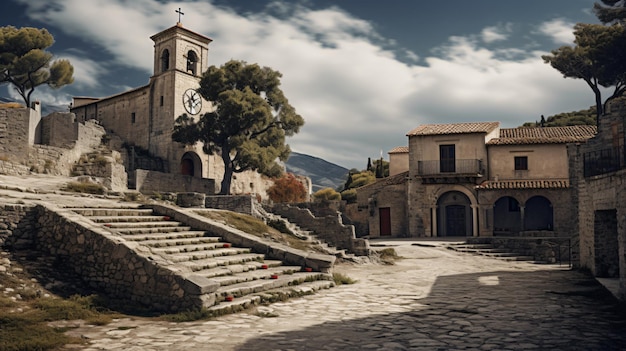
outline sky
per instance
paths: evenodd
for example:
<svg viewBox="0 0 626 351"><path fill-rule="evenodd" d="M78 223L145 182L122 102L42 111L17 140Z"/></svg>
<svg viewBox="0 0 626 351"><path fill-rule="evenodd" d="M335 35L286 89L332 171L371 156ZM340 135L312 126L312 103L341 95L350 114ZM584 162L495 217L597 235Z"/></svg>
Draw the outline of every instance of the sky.
<svg viewBox="0 0 626 351"><path fill-rule="evenodd" d="M306 121L299 133L286 140L293 151L321 158L347 168L365 169L367 157L388 159L387 152L397 146L408 146L407 132L421 124L498 121L505 129L559 113L586 109L595 104L593 94L584 81L565 78L540 57L561 46L573 44L573 26L577 23L599 23L592 11L594 0L536 0L514 1L492 0L335 0L211 0L185 1L149 0L4 0L0 16L0 26L47 28L56 39L50 50L58 58L69 59L74 67L74 84L56 90L41 88L34 94L45 106L67 108L73 96L105 97L147 84L153 69L153 43L150 36L175 25L178 20L177 8L182 8L184 27L212 38L209 48L209 65L219 66L232 59L268 66L282 73L281 87L289 101ZM0 97L19 97L9 85L0 86Z"/></svg>

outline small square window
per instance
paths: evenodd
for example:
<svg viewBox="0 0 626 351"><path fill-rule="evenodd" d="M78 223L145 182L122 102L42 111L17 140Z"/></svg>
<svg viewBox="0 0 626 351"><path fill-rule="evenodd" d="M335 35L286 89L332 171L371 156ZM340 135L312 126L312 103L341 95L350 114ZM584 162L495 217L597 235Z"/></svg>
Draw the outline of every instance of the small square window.
<svg viewBox="0 0 626 351"><path fill-rule="evenodd" d="M514 158L514 162L515 170L528 170L528 160L527 156L517 156L515 157Z"/></svg>

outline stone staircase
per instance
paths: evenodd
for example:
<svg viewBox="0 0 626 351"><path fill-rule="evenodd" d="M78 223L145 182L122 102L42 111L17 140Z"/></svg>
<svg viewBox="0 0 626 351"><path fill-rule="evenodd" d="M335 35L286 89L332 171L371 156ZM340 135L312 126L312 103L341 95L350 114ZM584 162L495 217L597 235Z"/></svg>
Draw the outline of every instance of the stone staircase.
<svg viewBox="0 0 626 351"><path fill-rule="evenodd" d="M140 248L164 260L171 266L175 266L184 274L204 277L217 285L217 289L211 292L203 299L205 307L217 314L237 312L254 304L269 302L309 294L321 289L329 288L334 285L331 275L302 265L287 264L282 260L268 259L264 253L259 253L248 247L239 246L212 232L198 229L167 216L159 214L150 208L71 208L70 210L85 217L91 221L126 241L138 244Z"/></svg>
<svg viewBox="0 0 626 351"><path fill-rule="evenodd" d="M475 244L464 243L460 244L451 244L447 246L450 249L459 252L468 253L497 259L507 261L534 261L534 257L530 256L521 255L506 249L496 248L490 244Z"/></svg>

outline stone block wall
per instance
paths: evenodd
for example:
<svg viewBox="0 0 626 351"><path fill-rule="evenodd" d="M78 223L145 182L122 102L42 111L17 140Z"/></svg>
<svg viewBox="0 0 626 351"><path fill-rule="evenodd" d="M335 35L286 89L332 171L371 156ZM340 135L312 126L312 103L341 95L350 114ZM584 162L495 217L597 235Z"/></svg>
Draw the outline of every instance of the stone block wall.
<svg viewBox="0 0 626 351"><path fill-rule="evenodd" d="M254 203L256 200L253 196L249 195L233 195L231 196L207 196L205 199L205 207L207 208L227 210L231 211L250 215L254 215Z"/></svg>
<svg viewBox="0 0 626 351"><path fill-rule="evenodd" d="M0 156L15 162L22 162L27 159L30 145L29 140L37 140L34 136L34 131L31 131L31 123L30 119L37 116L31 116L31 111L38 112L27 108L4 108L0 110Z"/></svg>
<svg viewBox="0 0 626 351"><path fill-rule="evenodd" d="M369 244L366 239L356 238L354 227L350 225L346 226L342 222L340 214L336 213L334 216L316 217L308 209L304 209L286 204L275 204L270 211L286 218L291 222L306 230L314 232L317 237L327 243L340 249L344 249L356 255L369 255Z"/></svg>
<svg viewBox="0 0 626 351"><path fill-rule="evenodd" d="M79 138L79 125L76 121L76 116L71 113L64 113L56 112L42 118L42 133L41 138L42 144L57 147L71 148Z"/></svg>
<svg viewBox="0 0 626 351"><path fill-rule="evenodd" d="M10 221L6 228L10 235L10 245L29 245L43 256L53 259L58 266L80 277L90 288L103 293L115 300L164 312L175 312L201 308L206 300L218 286L209 280L181 270L158 256L153 255L147 250L139 248L136 243L128 242L92 225L80 215L48 205L39 205L33 208L25 206L5 205L0 208L0 217Z"/></svg>
<svg viewBox="0 0 626 351"><path fill-rule="evenodd" d="M177 174L167 173L137 169L134 173L134 181L136 189L142 193L163 192L197 192L211 195L215 193L215 180L211 179L188 176ZM130 176L133 177L132 173Z"/></svg>
<svg viewBox="0 0 626 351"><path fill-rule="evenodd" d="M0 204L0 246L4 246L20 248L25 245L29 245L32 241L34 233L34 229L36 224L36 218L33 211L35 207L33 206L17 204Z"/></svg>

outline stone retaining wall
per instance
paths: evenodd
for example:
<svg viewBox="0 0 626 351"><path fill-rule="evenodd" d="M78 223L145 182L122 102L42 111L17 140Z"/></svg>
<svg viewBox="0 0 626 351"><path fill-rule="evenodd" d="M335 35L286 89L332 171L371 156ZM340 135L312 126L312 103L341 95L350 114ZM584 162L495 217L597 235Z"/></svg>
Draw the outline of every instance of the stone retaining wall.
<svg viewBox="0 0 626 351"><path fill-rule="evenodd" d="M315 217L309 209L304 209L286 204L275 204L270 211L286 218L291 222L306 230L312 231L318 238L339 249L344 249L353 254L363 256L369 255L369 243L366 239L356 238L354 226L349 225L347 226L343 224L340 214L337 211L334 216L319 217Z"/></svg>
<svg viewBox="0 0 626 351"><path fill-rule="evenodd" d="M215 194L215 179L201 178L176 174L138 169L134 172L134 178L135 188L142 193L149 193L153 192L157 193L168 192L194 192L207 194L211 195ZM133 175L128 175L132 177Z"/></svg>
<svg viewBox="0 0 626 351"><path fill-rule="evenodd" d="M250 215L254 215L254 204L255 198L251 195L234 195L230 196L225 195L221 196L207 196L205 199L205 207L209 208L227 210L231 211Z"/></svg>
<svg viewBox="0 0 626 351"><path fill-rule="evenodd" d="M5 245L15 247L19 247L32 242L32 236L34 231L36 220L35 216L33 212L35 207L31 205L11 204L2 204L0 207L0 247Z"/></svg>
<svg viewBox="0 0 626 351"><path fill-rule="evenodd" d="M59 209L50 205L39 205L29 210L28 206L6 205L0 209L0 217L9 221L5 235L10 234L9 245L15 247L29 245L43 255L54 259L61 269L66 269L80 277L89 287L105 294L111 299L148 308L155 311L176 312L200 308L206 303L211 304L218 284L203 277L195 276L173 265L159 256L153 255L147 250L140 248L138 244L129 242L93 225L83 217L69 210Z"/></svg>
<svg viewBox="0 0 626 351"><path fill-rule="evenodd" d="M546 263L571 263L571 258L572 240L568 238L559 238L551 237L547 238L529 237L468 237L467 242L471 244L490 244L496 249L503 249L524 256L533 257L534 261Z"/></svg>

